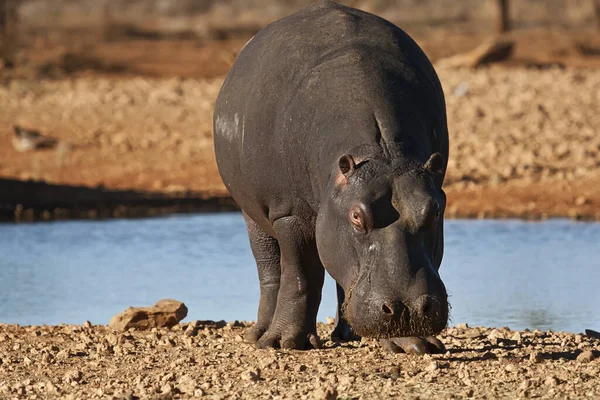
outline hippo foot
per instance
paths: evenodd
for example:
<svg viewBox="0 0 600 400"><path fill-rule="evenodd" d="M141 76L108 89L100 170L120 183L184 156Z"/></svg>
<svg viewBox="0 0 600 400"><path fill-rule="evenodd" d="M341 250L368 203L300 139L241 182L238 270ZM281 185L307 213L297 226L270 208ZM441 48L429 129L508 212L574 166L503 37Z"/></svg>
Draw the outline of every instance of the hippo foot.
<svg viewBox="0 0 600 400"><path fill-rule="evenodd" d="M247 332L244 336L244 341L248 343L255 344L257 343L260 338L261 338L267 329L264 327L260 326L257 324Z"/></svg>
<svg viewBox="0 0 600 400"><path fill-rule="evenodd" d="M403 353L419 355L428 354L437 354L446 352L445 346L443 344L440 340L433 336L426 337L405 337L386 339L381 339L380 342L384 350L394 353Z"/></svg>
<svg viewBox="0 0 600 400"><path fill-rule="evenodd" d="M267 331L255 342L255 346L260 349L274 348L303 350L316 349L321 348L321 344L316 332L309 332L301 331L294 334L285 333L281 333L275 330L276 331ZM253 333L252 330L249 334Z"/></svg>
<svg viewBox="0 0 600 400"><path fill-rule="evenodd" d="M341 342L358 341L362 338L357 334L354 331L348 323L343 319L339 319L336 324L331 334L331 340L335 342Z"/></svg>

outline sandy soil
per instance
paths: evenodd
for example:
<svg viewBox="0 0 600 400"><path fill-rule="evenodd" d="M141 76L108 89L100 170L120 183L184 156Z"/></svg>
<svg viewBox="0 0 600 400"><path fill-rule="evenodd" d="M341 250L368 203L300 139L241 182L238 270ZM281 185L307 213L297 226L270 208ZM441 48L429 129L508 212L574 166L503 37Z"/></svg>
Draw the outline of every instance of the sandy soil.
<svg viewBox="0 0 600 400"><path fill-rule="evenodd" d="M99 398L127 399L142 398L166 399L175 398L234 398L310 399L439 398L598 398L600 391L598 380L600 369L600 340L581 335L547 332L512 331L507 328L448 328L441 337L448 350L446 354L421 357L383 352L374 340L338 344L324 340L324 349L312 351L257 350L242 341L243 323L218 324L203 322L176 325L169 330L114 332L103 326L85 326L22 327L0 324L0 398L57 398L76 399ZM319 325L321 338L327 338L332 326Z"/></svg>

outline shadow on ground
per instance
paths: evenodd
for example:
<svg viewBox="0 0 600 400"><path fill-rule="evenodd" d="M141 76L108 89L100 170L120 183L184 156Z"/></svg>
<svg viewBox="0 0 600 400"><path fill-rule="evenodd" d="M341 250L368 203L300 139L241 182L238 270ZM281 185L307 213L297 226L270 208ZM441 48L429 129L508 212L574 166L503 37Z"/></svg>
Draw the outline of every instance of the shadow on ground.
<svg viewBox="0 0 600 400"><path fill-rule="evenodd" d="M45 182L15 180L11 179L0 179L0 221L9 222L33 221L42 220L126 218L157 216L178 213L234 211L239 209L232 199L228 197L205 196L192 192L186 192L170 194L127 190L110 190L103 187L93 187L49 184Z"/></svg>

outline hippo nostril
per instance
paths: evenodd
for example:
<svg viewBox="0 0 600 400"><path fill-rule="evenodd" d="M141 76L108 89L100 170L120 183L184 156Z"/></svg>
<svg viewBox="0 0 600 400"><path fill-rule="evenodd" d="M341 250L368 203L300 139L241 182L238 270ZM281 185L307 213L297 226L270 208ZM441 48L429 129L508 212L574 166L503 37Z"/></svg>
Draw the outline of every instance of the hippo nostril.
<svg viewBox="0 0 600 400"><path fill-rule="evenodd" d="M439 312L439 305L433 297L426 295L422 296L417 300L416 307L417 312L422 316L432 318Z"/></svg>
<svg viewBox="0 0 600 400"><path fill-rule="evenodd" d="M433 307L432 306L431 301L426 301L423 306L422 310L422 314L427 316L428 315L429 315Z"/></svg>
<svg viewBox="0 0 600 400"><path fill-rule="evenodd" d="M384 303L382 306L382 311L386 314L390 314L390 315L394 313L393 310L393 308L388 305Z"/></svg>

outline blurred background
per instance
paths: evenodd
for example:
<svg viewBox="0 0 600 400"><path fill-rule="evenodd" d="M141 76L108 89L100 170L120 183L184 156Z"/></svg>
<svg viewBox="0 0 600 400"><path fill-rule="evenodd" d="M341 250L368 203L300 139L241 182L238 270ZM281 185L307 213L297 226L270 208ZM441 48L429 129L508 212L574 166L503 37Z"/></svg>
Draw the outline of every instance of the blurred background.
<svg viewBox="0 0 600 400"><path fill-rule="evenodd" d="M264 25L311 3L307 0L286 1L142 0L0 0L0 214L4 220L139 215L157 212L233 207L218 176L212 149L212 108L221 83L242 45ZM446 92L451 140L451 156L446 185L450 199L449 216L542 218L549 216L600 219L598 184L600 107L600 0L399 0L343 1L389 19L411 34L434 62Z"/></svg>
<svg viewBox="0 0 600 400"><path fill-rule="evenodd" d="M264 25L313 2L301 0L0 0L0 218L6 222L80 218L141 217L181 212L236 210L217 173L212 142L212 111L219 89L240 48ZM445 189L448 195L447 218L494 218L600 220L600 0L357 0L341 2L383 16L410 33L433 62L445 90L450 134L450 156ZM254 318L258 287L255 282L247 293L248 280L256 279L240 214L226 214L140 221L68 222L61 224L0 226L0 321L35 323L79 322L97 317L100 323L125 306L153 303L161 297L181 295L197 318ZM446 267L457 321L574 330L587 321L600 323L593 307L600 300L593 286L600 270L594 249L600 240L599 224L499 222L458 220L449 223ZM330 295L325 312L332 315L334 295ZM240 287L222 299L224 287ZM511 283L514 276L521 276L518 286Z"/></svg>

